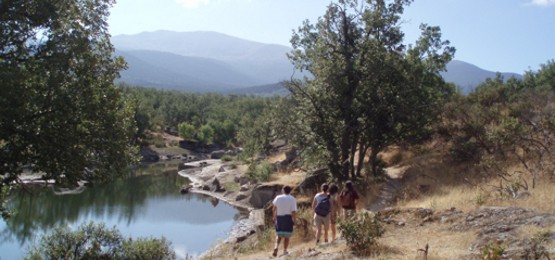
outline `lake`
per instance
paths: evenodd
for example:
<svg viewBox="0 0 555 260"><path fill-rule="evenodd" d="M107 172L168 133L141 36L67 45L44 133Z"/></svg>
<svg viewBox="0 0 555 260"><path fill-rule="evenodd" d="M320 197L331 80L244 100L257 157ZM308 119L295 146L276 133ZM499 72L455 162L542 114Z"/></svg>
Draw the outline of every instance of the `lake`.
<svg viewBox="0 0 555 260"><path fill-rule="evenodd" d="M58 226L65 225L76 227L88 222L103 223L110 228L114 226L126 237L164 237L172 242L172 247L180 259L193 255L198 255L228 236L231 229L242 216L237 209L223 202L198 194L180 194L180 187L187 184L187 180L177 175L176 167L171 166L171 170L167 170L168 165L158 165L138 172L131 178L88 188L78 194L58 195L49 187L33 187L15 190L8 204L15 212L14 216L6 221L0 219L0 259L19 259L24 256L28 245L40 239L40 235Z"/></svg>

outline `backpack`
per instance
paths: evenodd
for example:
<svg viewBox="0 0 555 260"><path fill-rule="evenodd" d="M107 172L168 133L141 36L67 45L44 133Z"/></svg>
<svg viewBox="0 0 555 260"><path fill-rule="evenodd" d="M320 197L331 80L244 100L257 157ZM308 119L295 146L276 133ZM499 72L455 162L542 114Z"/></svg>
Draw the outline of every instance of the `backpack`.
<svg viewBox="0 0 555 260"><path fill-rule="evenodd" d="M353 196L351 191L342 191L340 195L340 202L341 206L346 207L351 207L353 203Z"/></svg>
<svg viewBox="0 0 555 260"><path fill-rule="evenodd" d="M328 215L330 212L331 205L330 202L330 196L328 195L318 202L315 208L315 213L320 216L324 217Z"/></svg>

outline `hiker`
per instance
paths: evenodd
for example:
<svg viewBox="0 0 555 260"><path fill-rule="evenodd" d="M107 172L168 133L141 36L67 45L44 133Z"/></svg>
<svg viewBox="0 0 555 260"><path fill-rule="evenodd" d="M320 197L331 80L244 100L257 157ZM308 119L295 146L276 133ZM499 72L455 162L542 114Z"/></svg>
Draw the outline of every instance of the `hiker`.
<svg viewBox="0 0 555 260"><path fill-rule="evenodd" d="M330 220L330 227L332 235L332 241L336 241L336 225L337 219L341 213L340 210L341 207L338 199L339 187L335 184L331 184L329 190L330 199L331 203L331 207L334 209L331 211Z"/></svg>
<svg viewBox="0 0 555 260"><path fill-rule="evenodd" d="M275 246L272 254L274 257L277 256L278 250L279 245L282 238L284 239L284 249L283 254L287 256L288 252L287 249L289 244L290 238L293 232L294 220L296 215L297 207L296 200L290 193L292 189L290 186L286 185L282 189L282 194L275 197L273 201L273 219L275 224L276 234L277 234Z"/></svg>
<svg viewBox="0 0 555 260"><path fill-rule="evenodd" d="M349 218L353 217L356 213L356 207L359 200L359 196L357 192L355 190L351 181L347 181L344 188L341 192L339 198L341 204L344 212L344 216L346 219Z"/></svg>
<svg viewBox="0 0 555 260"><path fill-rule="evenodd" d="M323 183L321 187L321 192L317 193L314 198L312 203L312 207L314 211L314 223L316 230L316 243L318 244L320 241L322 230L322 225L324 228L324 241L328 243L328 232L331 220L331 214L330 214L333 210L331 203L329 194L327 193L329 188L328 184Z"/></svg>

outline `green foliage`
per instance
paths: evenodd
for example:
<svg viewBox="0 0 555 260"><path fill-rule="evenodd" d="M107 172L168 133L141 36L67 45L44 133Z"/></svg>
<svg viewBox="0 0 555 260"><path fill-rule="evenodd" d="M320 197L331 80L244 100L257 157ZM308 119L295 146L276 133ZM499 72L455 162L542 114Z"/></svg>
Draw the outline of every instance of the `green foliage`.
<svg viewBox="0 0 555 260"><path fill-rule="evenodd" d="M221 161L225 162L229 162L234 160L234 157L230 155L227 154L222 156Z"/></svg>
<svg viewBox="0 0 555 260"><path fill-rule="evenodd" d="M131 144L136 129L133 113L133 103L126 100L120 88L112 84L125 64L122 58L114 57L106 20L114 0L43 1L23 0L19 1L1 1L0 6L0 87L0 172L3 186L10 183L21 173L24 167L30 171L43 173L46 178L71 185L82 179L93 181L107 181L125 174L128 164L135 161L133 154L137 151Z"/></svg>
<svg viewBox="0 0 555 260"><path fill-rule="evenodd" d="M254 162L250 164L246 174L250 179L259 182L265 182L269 180L271 175L272 174L274 170L273 165L266 161L262 161L260 162Z"/></svg>
<svg viewBox="0 0 555 260"><path fill-rule="evenodd" d="M214 139L215 132L213 128L209 125L208 124L201 126L199 130L198 129L197 138L198 140L205 144L212 144Z"/></svg>
<svg viewBox="0 0 555 260"><path fill-rule="evenodd" d="M526 171L535 180L539 174L554 173L555 165L550 159L555 152L555 129L552 124L555 112L554 90L538 79L548 77L555 72L555 66L551 61L537 72L528 72L523 80L511 79L504 81L499 74L495 79L488 79L467 97L457 96L448 103L443 110L443 125L440 132L451 145L450 151L454 161L459 162L473 162L480 166L484 172L506 178L510 174L503 162L512 161L520 163Z"/></svg>
<svg viewBox="0 0 555 260"><path fill-rule="evenodd" d="M183 122L178 125L178 130L179 136L186 140L189 140L194 139L196 131L195 127L189 123Z"/></svg>
<svg viewBox="0 0 555 260"><path fill-rule="evenodd" d="M140 124L148 130L155 131L162 129L178 129L179 135L186 139L200 139L199 137L222 146L234 146L253 147L254 155L264 150L269 142L255 134L259 127L271 127L264 123L265 111L272 108L274 103L280 102L281 97L271 97L267 98L250 96L234 96L234 95L190 93L127 86L123 88L125 92L137 105L135 113L135 117L141 120ZM212 129L212 133L201 132L202 127Z"/></svg>
<svg viewBox="0 0 555 260"><path fill-rule="evenodd" d="M114 228L108 229L102 224L88 223L90 224L82 224L77 230L73 231L66 227L57 228L50 233L42 236L39 243L32 246L24 259L176 259L175 254L171 247L171 243L164 238L159 239L151 238L148 239L142 238L135 240L124 238L119 231Z"/></svg>
<svg viewBox="0 0 555 260"><path fill-rule="evenodd" d="M347 245L357 254L364 255L370 253L371 248L384 233L385 231L381 224L377 215L372 216L366 212L365 213L359 214L354 218L345 220L340 222L338 227L346 241Z"/></svg>
<svg viewBox="0 0 555 260"><path fill-rule="evenodd" d="M486 245L485 245L482 250L482 259L487 260L498 260L503 259L503 255L505 250L500 244L496 243L491 243Z"/></svg>
<svg viewBox="0 0 555 260"><path fill-rule="evenodd" d="M447 41L442 41L440 28L425 25L421 26L421 36L413 45L405 46L401 29L401 13L411 0L377 1L344 0L330 4L325 14L316 24L304 23L292 37L293 50L288 56L297 69L310 72L313 77L288 82L286 86L291 93L291 107L282 114L287 118L278 120L289 122L283 126L291 128L285 132L297 136L292 139L299 148L311 144L312 151L319 151L319 147L324 148L329 169L334 177L340 179L354 178L361 175L362 163L355 167L355 162L364 160L369 155L373 174L379 174L378 152L390 145L419 142L430 135L432 125L445 99L454 89L444 82L439 73L452 58L454 50Z"/></svg>

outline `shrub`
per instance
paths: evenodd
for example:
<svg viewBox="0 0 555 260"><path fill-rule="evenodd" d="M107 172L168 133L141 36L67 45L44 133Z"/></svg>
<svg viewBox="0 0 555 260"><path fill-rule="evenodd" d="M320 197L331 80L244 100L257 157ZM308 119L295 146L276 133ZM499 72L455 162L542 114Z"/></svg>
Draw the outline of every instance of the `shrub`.
<svg viewBox="0 0 555 260"><path fill-rule="evenodd" d="M266 161L262 161L262 162L258 164L254 162L250 165L248 170L247 172L247 176L252 180L259 182L265 182L269 180L270 176L273 171L272 165Z"/></svg>
<svg viewBox="0 0 555 260"><path fill-rule="evenodd" d="M505 249L500 245L496 243L492 243L484 246L482 250L482 259L487 260L492 260L503 259L503 256Z"/></svg>
<svg viewBox="0 0 555 260"><path fill-rule="evenodd" d="M376 214L373 216L366 212L362 214L358 214L355 218L344 220L339 223L339 229L342 233L342 237L345 238L347 244L356 254L363 255L370 253L371 247L376 243L377 239L383 235L384 230Z"/></svg>
<svg viewBox="0 0 555 260"><path fill-rule="evenodd" d="M233 156L229 155L225 154L227 155L223 155L221 158L221 161L226 162L232 161L234 158Z"/></svg>
<svg viewBox="0 0 555 260"><path fill-rule="evenodd" d="M102 224L97 225L92 222L88 224L82 224L77 230L73 231L68 226L57 228L50 233L42 236L38 245L33 245L27 253L25 259L176 259L175 253L171 247L171 243L164 238L157 239L151 238L147 239L141 238L134 240L130 238L124 238L116 228L108 229Z"/></svg>
<svg viewBox="0 0 555 260"><path fill-rule="evenodd" d="M300 207L297 213L295 223L296 229L303 232L303 238L306 239L310 239L314 238L313 219L314 214L312 208L308 207Z"/></svg>

